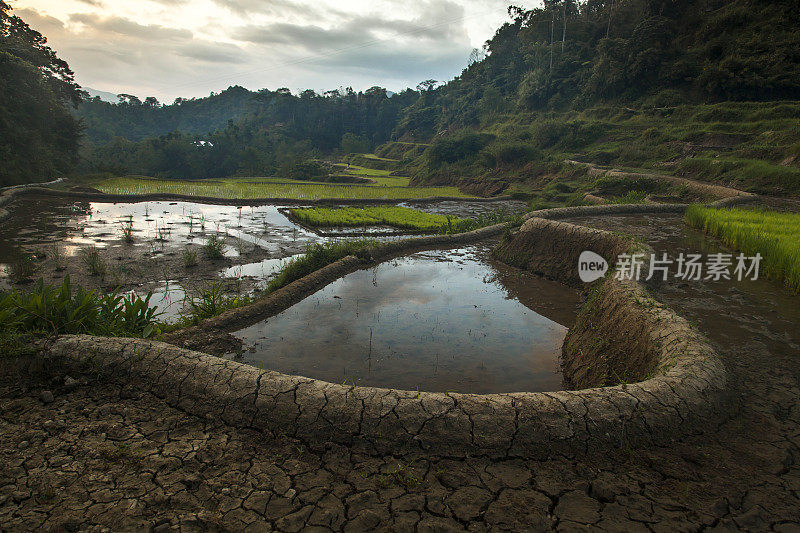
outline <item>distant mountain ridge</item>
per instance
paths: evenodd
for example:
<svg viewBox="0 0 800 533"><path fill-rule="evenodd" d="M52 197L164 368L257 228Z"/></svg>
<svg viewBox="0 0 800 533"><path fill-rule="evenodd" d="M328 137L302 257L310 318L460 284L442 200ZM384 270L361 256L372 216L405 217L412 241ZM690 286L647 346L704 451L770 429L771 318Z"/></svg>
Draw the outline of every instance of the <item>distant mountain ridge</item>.
<svg viewBox="0 0 800 533"><path fill-rule="evenodd" d="M118 103L118 97L116 93L107 92L98 90L88 87L82 87L82 89L88 93L91 98L98 97L105 102L114 103Z"/></svg>

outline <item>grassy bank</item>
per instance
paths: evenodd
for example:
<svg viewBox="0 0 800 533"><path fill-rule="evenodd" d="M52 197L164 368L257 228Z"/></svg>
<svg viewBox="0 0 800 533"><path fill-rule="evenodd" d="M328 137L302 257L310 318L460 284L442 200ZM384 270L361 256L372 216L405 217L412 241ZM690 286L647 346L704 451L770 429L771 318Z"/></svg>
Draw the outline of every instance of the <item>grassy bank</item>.
<svg viewBox="0 0 800 533"><path fill-rule="evenodd" d="M575 177L564 159L570 159L627 169L636 169L691 178L725 185L756 193L800 195L800 129L797 118L800 114L800 102L792 101L770 102L725 102L713 104L677 105L598 106L579 111L499 114L481 124L480 130L463 130L437 139L414 159L401 162L400 167L416 176L415 184L438 183L465 178L508 181L523 191L538 191L549 183Z"/></svg>
<svg viewBox="0 0 800 533"><path fill-rule="evenodd" d="M762 271L771 278L782 281L793 292L800 293L800 214L795 214L735 209L714 209L691 205L684 218L689 225L721 239L730 246L750 256L760 253L762 257Z"/></svg>
<svg viewBox="0 0 800 533"><path fill-rule="evenodd" d="M454 219L441 215L430 214L414 209L396 206L375 206L362 208L351 207L337 208L299 208L290 210L291 215L302 223L314 227L351 227L374 226L388 226L403 229L412 229L422 231L435 231L451 222L458 222L460 219Z"/></svg>
<svg viewBox="0 0 800 533"><path fill-rule="evenodd" d="M190 196L202 196L226 199L244 199L267 198L308 200L331 199L374 199L378 200L409 199L421 199L439 196L458 197L471 197L454 187L404 187L320 184L316 183L305 184L275 183L256 178L235 178L219 180L188 181L178 180L164 180L144 178L109 178L98 183L93 186L102 192L110 194L137 195L160 193L176 194Z"/></svg>

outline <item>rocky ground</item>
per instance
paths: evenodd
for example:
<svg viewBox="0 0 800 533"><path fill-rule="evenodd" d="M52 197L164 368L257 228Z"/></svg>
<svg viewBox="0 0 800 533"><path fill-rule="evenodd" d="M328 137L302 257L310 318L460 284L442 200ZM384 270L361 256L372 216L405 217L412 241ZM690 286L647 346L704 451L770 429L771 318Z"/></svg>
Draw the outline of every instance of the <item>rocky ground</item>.
<svg viewBox="0 0 800 533"><path fill-rule="evenodd" d="M707 435L662 448L630 449L625 446L580 458L557 457L547 461L470 459L452 460L428 456L368 457L331 444L324 453L310 451L299 441L226 427L222 422L189 416L154 397L99 382L4 381L0 395L0 522L2 530L264 530L297 531L304 529L361 531L374 528L404 531L584 529L587 525L618 531L768 530L800 531L800 468L796 465L800 435L800 393L796 356L776 358L772 366L746 365L745 370L760 370L760 379L737 381L738 412L717 427L711 424Z"/></svg>

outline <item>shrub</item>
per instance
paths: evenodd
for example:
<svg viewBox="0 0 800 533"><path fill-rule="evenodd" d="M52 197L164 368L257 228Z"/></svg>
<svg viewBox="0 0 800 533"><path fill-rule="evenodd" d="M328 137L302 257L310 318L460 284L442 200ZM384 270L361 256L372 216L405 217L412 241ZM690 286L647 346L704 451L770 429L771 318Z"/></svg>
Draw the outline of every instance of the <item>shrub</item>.
<svg viewBox="0 0 800 533"><path fill-rule="evenodd" d="M519 166L533 159L537 159L541 158L541 153L528 143L520 142L510 142L490 145L481 152L488 166L498 165L499 166Z"/></svg>
<svg viewBox="0 0 800 533"><path fill-rule="evenodd" d="M491 134L470 132L464 132L460 134L436 140L425 152L429 165L435 168L447 163L453 163L470 158L474 158L478 153L482 149L495 137Z"/></svg>
<svg viewBox="0 0 800 533"><path fill-rule="evenodd" d="M149 305L151 294L143 299L134 294L122 296L115 292L104 296L77 286L74 290L68 275L60 286L47 285L40 279L31 292L26 293L15 290L0 293L0 330L7 332L43 332L57 334L78 334L119 335L148 337L156 331L156 308Z"/></svg>

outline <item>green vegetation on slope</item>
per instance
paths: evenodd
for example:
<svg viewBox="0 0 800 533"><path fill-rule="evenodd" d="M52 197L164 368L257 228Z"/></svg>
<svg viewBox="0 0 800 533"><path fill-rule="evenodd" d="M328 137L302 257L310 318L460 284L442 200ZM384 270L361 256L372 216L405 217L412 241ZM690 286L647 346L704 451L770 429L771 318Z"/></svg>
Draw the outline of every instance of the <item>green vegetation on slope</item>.
<svg viewBox="0 0 800 533"><path fill-rule="evenodd" d="M517 182L538 190L553 179L563 180L577 171L563 160L574 159L621 168L646 169L656 173L670 174L729 185L753 192L771 194L800 193L800 102L727 102L716 104L688 105L660 108L604 106L588 108L582 111L536 112L495 116L495 121L480 131L464 130L438 139L420 156L405 164L406 170L415 176L414 184L447 183L464 177Z"/></svg>
<svg viewBox="0 0 800 533"><path fill-rule="evenodd" d="M74 83L74 76L67 63L57 57L54 51L46 45L47 40L18 17L11 14L11 6L0 0L0 186L37 181L47 181L55 176L70 172L76 164L80 126L67 108L80 101L80 87Z"/></svg>
<svg viewBox="0 0 800 533"><path fill-rule="evenodd" d="M446 216L426 213L415 209L397 206L372 206L361 208L352 207L332 208L299 208L290 210L291 215L302 223L315 227L351 227L374 226L389 226L404 229L413 229L423 231L437 231L450 222L457 223L461 219L452 219Z"/></svg>
<svg viewBox="0 0 800 533"><path fill-rule="evenodd" d="M381 200L404 199L421 199L440 196L453 197L470 197L454 187L394 187L351 185L336 185L312 183L277 183L255 179L230 179L199 181L173 180L161 180L145 178L111 178L96 184L96 188L107 194L136 195L162 193L232 199L272 198L306 200L335 199L374 199Z"/></svg>
<svg viewBox="0 0 800 533"><path fill-rule="evenodd" d="M582 109L603 103L629 104L634 101L655 108L706 102L800 100L800 38L795 22L800 3L796 0L754 2L750 0L585 0L544 1L542 8L527 10L511 6L508 11L512 20L502 26L486 44L484 57L470 64L461 75L439 89L424 92L420 98L402 114L397 132L404 140L433 138L436 134L466 127L481 127L492 123L497 115L532 111Z"/></svg>
<svg viewBox="0 0 800 533"><path fill-rule="evenodd" d="M266 292L270 293L284 286L349 255L359 256L364 249L381 244L375 239L349 239L347 240L339 240L320 243L309 244L304 255L289 260L280 273L269 282Z"/></svg>
<svg viewBox="0 0 800 533"><path fill-rule="evenodd" d="M700 229L709 234L720 238L731 247L750 256L760 253L763 258L761 268L770 278L783 281L790 290L800 293L800 214L793 214L737 209L713 209L695 205L688 209L685 216L686 221L690 226Z"/></svg>

